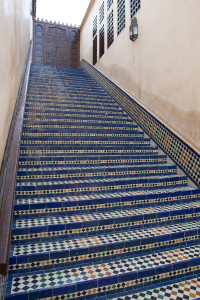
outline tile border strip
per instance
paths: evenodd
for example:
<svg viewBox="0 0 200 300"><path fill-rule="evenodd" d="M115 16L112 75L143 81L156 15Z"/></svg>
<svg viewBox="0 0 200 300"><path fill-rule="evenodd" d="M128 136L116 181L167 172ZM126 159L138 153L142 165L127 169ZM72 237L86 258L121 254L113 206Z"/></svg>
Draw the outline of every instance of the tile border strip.
<svg viewBox="0 0 200 300"><path fill-rule="evenodd" d="M0 213L0 271L0 275L6 276L8 271L9 253L11 234L12 221L13 209L15 194L15 180L17 172L19 150L21 134L23 117L27 90L30 67L31 63L32 51L32 43L30 43L28 54L20 87L17 98L17 102L14 115L13 116L11 132L9 134L10 141L6 150L8 152L7 156L7 160L5 168L4 183L2 194L2 201Z"/></svg>
<svg viewBox="0 0 200 300"><path fill-rule="evenodd" d="M126 93L118 86L89 63L83 59L81 62L80 67L94 79L103 89L107 91L110 96L115 99L118 104L131 116L134 120L154 141L181 169L182 171L186 173L193 182L200 188L200 155L193 149L188 145L173 132L163 124L154 116L150 113Z"/></svg>

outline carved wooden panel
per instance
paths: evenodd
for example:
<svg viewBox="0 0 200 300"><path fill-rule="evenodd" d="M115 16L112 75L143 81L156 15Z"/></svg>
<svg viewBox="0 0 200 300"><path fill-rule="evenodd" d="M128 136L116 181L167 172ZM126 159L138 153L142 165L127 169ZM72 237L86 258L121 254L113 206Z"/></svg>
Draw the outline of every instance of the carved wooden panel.
<svg viewBox="0 0 200 300"><path fill-rule="evenodd" d="M68 48L67 33L65 29L60 29L62 28L57 27L57 50L56 61L56 65L61 66L65 66L69 65L68 50Z"/></svg>
<svg viewBox="0 0 200 300"><path fill-rule="evenodd" d="M80 58L79 51L80 53L79 46L80 48L79 44L80 42L79 31L72 29L69 30L70 34L69 42L70 56L70 60L69 58L70 63L70 67L77 68L79 68L79 62Z"/></svg>
<svg viewBox="0 0 200 300"><path fill-rule="evenodd" d="M49 27L47 30L45 37L45 64L50 65L56 65L57 47L57 33L56 35L57 28L55 27Z"/></svg>
<svg viewBox="0 0 200 300"><path fill-rule="evenodd" d="M33 45L34 43L33 52L33 63L37 63L49 65L53 65L70 67L77 68L79 67L80 53L80 36L79 29L67 26L36 21L35 20L34 25L35 30L34 33ZM42 28L42 37L40 32L38 34L39 28ZM41 49L39 54L38 49ZM35 29L38 27L38 30Z"/></svg>
<svg viewBox="0 0 200 300"><path fill-rule="evenodd" d="M44 38L44 24L36 24L38 23L34 24L34 35L33 52L33 63L38 64L43 64L44 58L43 52Z"/></svg>

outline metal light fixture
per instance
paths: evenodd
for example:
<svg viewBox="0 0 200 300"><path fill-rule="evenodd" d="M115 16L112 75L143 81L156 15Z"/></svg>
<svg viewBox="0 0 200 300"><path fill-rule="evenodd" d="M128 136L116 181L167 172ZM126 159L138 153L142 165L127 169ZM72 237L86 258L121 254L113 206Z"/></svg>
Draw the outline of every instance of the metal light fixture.
<svg viewBox="0 0 200 300"><path fill-rule="evenodd" d="M131 21L131 24L129 28L130 37L129 35L130 40L135 41L137 39L138 35L138 26L137 19L135 16Z"/></svg>

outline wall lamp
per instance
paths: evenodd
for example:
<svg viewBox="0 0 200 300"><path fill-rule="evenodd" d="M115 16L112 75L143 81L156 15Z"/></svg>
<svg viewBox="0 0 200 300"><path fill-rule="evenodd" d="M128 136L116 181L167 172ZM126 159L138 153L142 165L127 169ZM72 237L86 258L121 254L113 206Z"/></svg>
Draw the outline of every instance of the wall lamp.
<svg viewBox="0 0 200 300"><path fill-rule="evenodd" d="M129 36L130 40L135 41L138 37L138 27L137 18L135 17L131 20L131 24L129 28Z"/></svg>

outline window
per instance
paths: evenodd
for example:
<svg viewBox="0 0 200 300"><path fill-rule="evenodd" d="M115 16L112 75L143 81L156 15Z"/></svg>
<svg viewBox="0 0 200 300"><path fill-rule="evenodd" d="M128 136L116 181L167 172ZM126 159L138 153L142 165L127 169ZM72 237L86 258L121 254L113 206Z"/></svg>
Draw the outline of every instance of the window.
<svg viewBox="0 0 200 300"><path fill-rule="evenodd" d="M99 59L104 53L104 25L103 25L100 30L99 35Z"/></svg>
<svg viewBox="0 0 200 300"><path fill-rule="evenodd" d="M119 35L121 31L125 28L125 0L117 0L117 34Z"/></svg>
<svg viewBox="0 0 200 300"><path fill-rule="evenodd" d="M100 5L99 14L99 24L101 24L104 19L104 0L101 6Z"/></svg>
<svg viewBox="0 0 200 300"><path fill-rule="evenodd" d="M93 37L96 35L97 31L97 15L93 21Z"/></svg>
<svg viewBox="0 0 200 300"><path fill-rule="evenodd" d="M97 61L97 34L96 36L93 40L93 65L95 65Z"/></svg>
<svg viewBox="0 0 200 300"><path fill-rule="evenodd" d="M107 24L107 47L109 48L112 43L113 43L114 39L114 29L113 14L113 10L112 10L109 15L108 17Z"/></svg>
<svg viewBox="0 0 200 300"><path fill-rule="evenodd" d="M107 0L107 8L108 12L113 3L113 0Z"/></svg>
<svg viewBox="0 0 200 300"><path fill-rule="evenodd" d="M131 19L133 18L133 17L137 12L140 8L141 6L141 0L130 0L130 5Z"/></svg>

